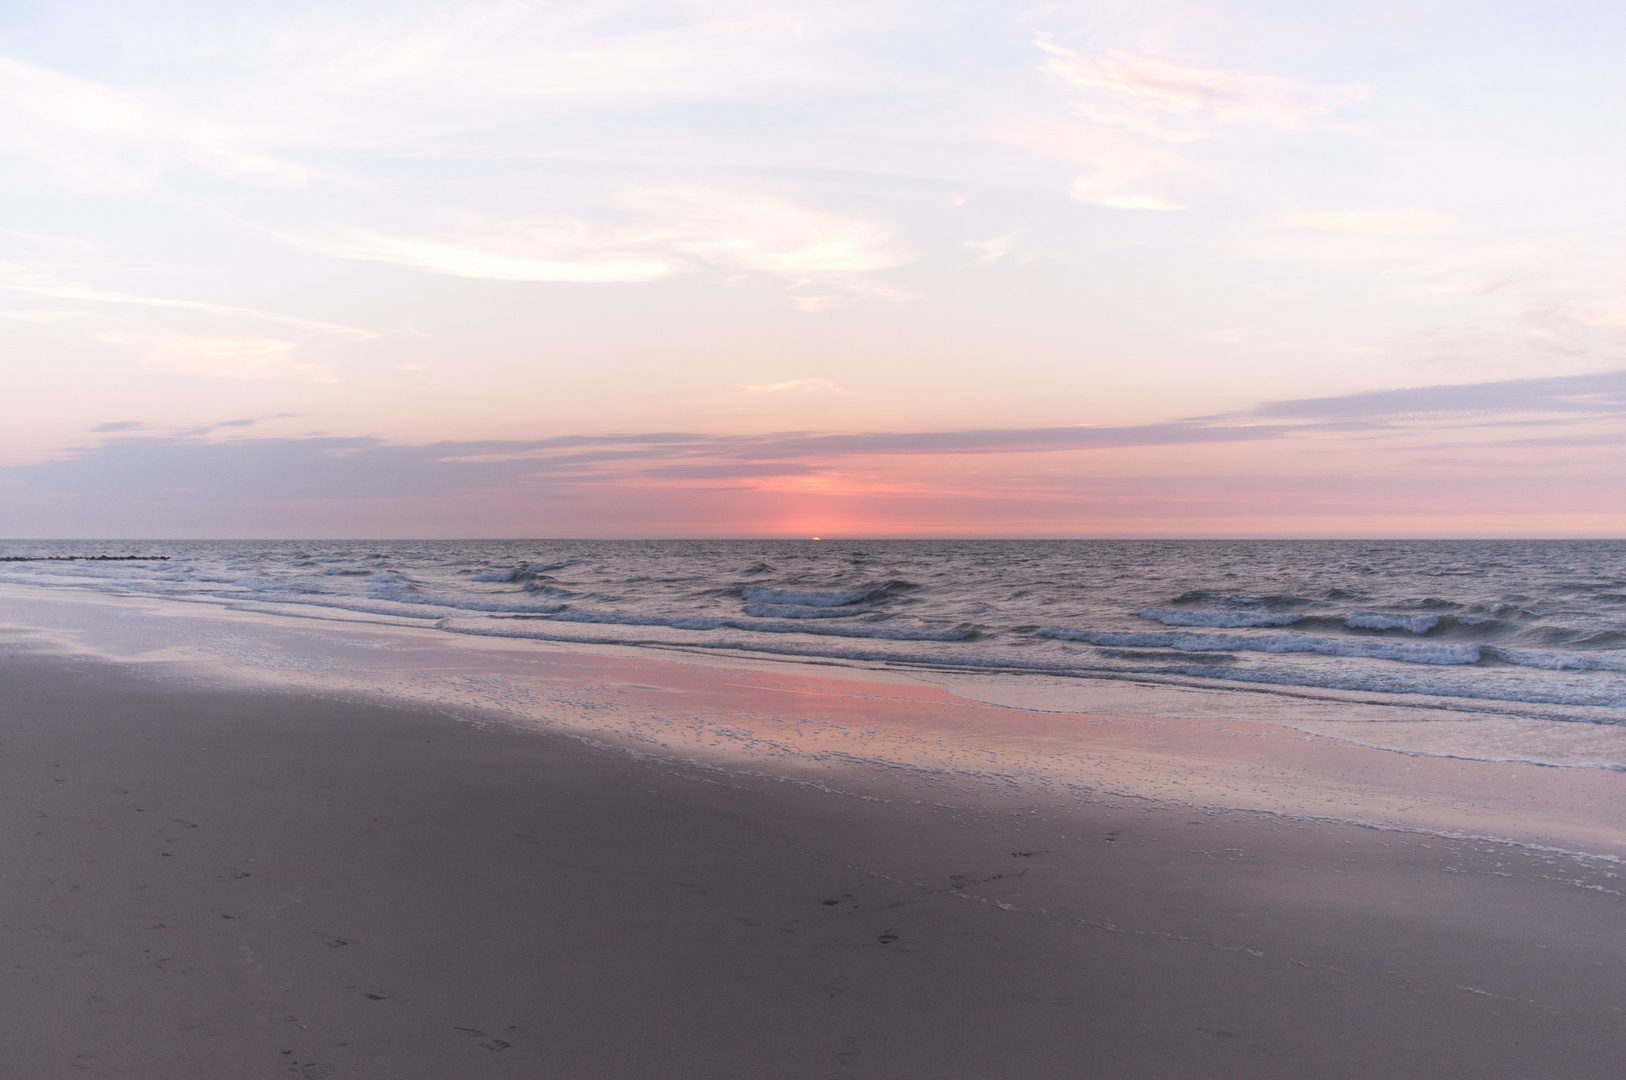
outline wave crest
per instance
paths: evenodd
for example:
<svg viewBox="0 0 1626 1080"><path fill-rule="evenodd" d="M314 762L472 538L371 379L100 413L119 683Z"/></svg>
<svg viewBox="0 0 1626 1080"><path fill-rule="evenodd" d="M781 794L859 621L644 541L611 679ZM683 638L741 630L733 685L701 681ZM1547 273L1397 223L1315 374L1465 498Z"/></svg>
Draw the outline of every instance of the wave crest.
<svg viewBox="0 0 1626 1080"><path fill-rule="evenodd" d="M1439 617L1431 615L1401 615L1378 613L1350 612L1344 619L1345 625L1351 628L1376 630L1403 629L1415 634L1424 634L1436 627L1439 623Z"/></svg>
<svg viewBox="0 0 1626 1080"><path fill-rule="evenodd" d="M1241 628L1271 626L1286 626L1300 621L1304 616L1289 613L1258 611L1236 611L1184 610L1145 608L1136 613L1142 618L1172 626L1209 627L1214 628Z"/></svg>
<svg viewBox="0 0 1626 1080"><path fill-rule="evenodd" d="M1189 652L1313 653L1330 656L1385 660L1434 665L1462 665L1480 663L1480 646L1473 644L1408 643L1365 639L1353 640L1298 633L1262 634L1258 635L1183 633L1077 631L1058 627L1046 627L1038 631L1039 636L1059 640L1080 642L1098 646L1160 648Z"/></svg>

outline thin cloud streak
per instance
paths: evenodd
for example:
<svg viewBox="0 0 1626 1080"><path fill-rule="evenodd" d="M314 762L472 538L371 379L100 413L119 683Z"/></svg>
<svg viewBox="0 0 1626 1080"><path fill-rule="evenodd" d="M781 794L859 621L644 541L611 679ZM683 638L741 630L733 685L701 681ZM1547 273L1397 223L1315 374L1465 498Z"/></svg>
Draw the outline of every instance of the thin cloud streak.
<svg viewBox="0 0 1626 1080"><path fill-rule="evenodd" d="M191 110L173 108L142 94L37 67L0 55L0 142L7 157L27 159L40 167L54 181L91 192L144 187L176 159L192 163L231 179L286 188L300 188L310 179L307 169L252 146L254 127L211 119Z"/></svg>
<svg viewBox="0 0 1626 1080"><path fill-rule="evenodd" d="M296 238L295 242L315 252L338 258L387 263L437 274L495 281L600 283L649 281L672 273L673 265L651 256L583 251L584 245L566 238L537 235L538 231L521 227L490 236L443 239L397 235L362 229L348 229L328 237Z"/></svg>
<svg viewBox="0 0 1626 1080"><path fill-rule="evenodd" d="M1325 84L1245 70L1203 68L1118 49L1090 55L1062 46L1041 32L1032 43L1045 56L1041 69L1081 96L1068 103L1084 129L1073 136L1089 170L1073 179L1070 192L1079 201L1115 209L1173 211L1189 208L1191 201L1168 193L1168 186L1189 186L1194 163L1171 148L1217 138L1229 128L1250 126L1297 132L1324 125L1324 115L1368 96L1371 88L1363 84Z"/></svg>
<svg viewBox="0 0 1626 1080"><path fill-rule="evenodd" d="M1047 57L1045 69L1092 96L1074 103L1074 110L1090 121L1128 129L1163 142L1180 143L1213 137L1224 126L1250 124L1294 130L1306 129L1327 112L1369 96L1370 87L1356 84L1322 84L1250 71L1196 68L1142 55L1114 51L1102 56L1086 56L1039 36L1034 43Z"/></svg>
<svg viewBox="0 0 1626 1080"><path fill-rule="evenodd" d="M10 262L0 262L0 289L56 299L81 301L85 303L131 305L236 317L280 323L319 333L340 335L366 341L379 336L372 331L350 326L243 307L203 301L146 296L101 289L61 279Z"/></svg>
<svg viewBox="0 0 1626 1080"><path fill-rule="evenodd" d="M574 216L549 219L505 219L460 212L440 233L420 234L356 227L300 232L259 231L270 237L330 257L392 264L432 273L491 281L605 283L651 281L705 265L782 279L794 287L821 287L828 296L793 298L798 301L869 296L898 299L906 294L868 276L910 262L912 256L897 246L893 227L871 218L824 209L768 191L692 184L634 188L604 196L601 204Z"/></svg>
<svg viewBox="0 0 1626 1080"><path fill-rule="evenodd" d="M297 360L291 357L297 343L244 335L211 337L179 336L160 339L147 354L142 364L149 369L217 378L269 381L334 382L337 378L326 368Z"/></svg>
<svg viewBox="0 0 1626 1080"><path fill-rule="evenodd" d="M1267 419L1306 418L1324 420L1333 418L1365 421L1436 416L1466 416L1508 413L1594 414L1609 417L1626 416L1626 370L1593 374L1376 391L1334 397L1268 403L1241 415Z"/></svg>

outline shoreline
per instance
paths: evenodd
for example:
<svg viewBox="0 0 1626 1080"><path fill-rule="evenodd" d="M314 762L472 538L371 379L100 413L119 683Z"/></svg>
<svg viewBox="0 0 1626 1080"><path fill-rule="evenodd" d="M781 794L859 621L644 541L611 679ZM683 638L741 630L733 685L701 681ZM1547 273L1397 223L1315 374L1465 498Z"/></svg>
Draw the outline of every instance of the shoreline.
<svg viewBox="0 0 1626 1080"><path fill-rule="evenodd" d="M1530 1076L1563 1064L1571 1076L1606 1075L1625 1049L1620 881L1604 866L1547 852L1102 793L1095 801L989 777L889 769L839 752L796 769L754 767L734 756L655 754L579 731L291 689L214 688L133 675L128 665L41 655L0 659L0 769L7 773L5 936L20 1004L0 1051L28 1076L813 1076ZM802 690L803 712L828 707L860 720L856 696L833 705ZM727 693L790 695L757 679L730 682ZM1122 725L1138 741L1160 730Z"/></svg>
<svg viewBox="0 0 1626 1080"><path fill-rule="evenodd" d="M850 651L805 648L813 639L786 632L817 628L782 621L760 640L743 641L726 632L721 637L609 632L594 621L528 622L526 616L507 616L507 594L497 597L491 618L481 616L483 600L463 610L455 598L423 609L385 597L330 595L320 602L297 601L282 591L288 583L252 574L232 586L253 586L237 595L195 594L172 596L136 585L133 592L110 593L102 588L0 582L0 614L8 604L37 605L43 601L151 610L187 619L294 626L358 627L374 634L389 626L475 640L465 647L499 649L510 640L579 652L640 655L709 666L875 672L943 687L962 696L1031 711L1127 714L1185 719L1239 719L1260 721L1365 745L1419 755L1626 770L1626 721L1600 713L1568 691L1523 698L1505 688L1480 695L1470 683L1501 684L1507 673L1477 670L1467 684L1387 690L1379 682L1361 689L1327 673L1303 680L1228 678L1183 670L1082 669L998 663L993 657L909 656L857 645ZM1432 670L1431 662L1395 663L1392 675L1413 681ZM330 566L317 577L353 577L359 570ZM1393 649L1427 652L1436 645L1391 641ZM1440 677L1465 674L1444 660ZM1182 651L1178 660L1202 663ZM1549 658L1566 671L1569 660Z"/></svg>
<svg viewBox="0 0 1626 1080"><path fill-rule="evenodd" d="M230 689L289 691L434 710L466 719L569 732L640 753L815 781L841 765L861 767L882 787L905 778L925 789L1083 801L1117 796L1194 809L1233 810L1451 838L1471 838L1619 863L1626 855L1626 781L1613 769L1476 757L1369 744L1357 740L1372 724L1308 721L1221 719L1146 715L1112 707L1147 703L1116 684L1094 696L1095 711L1063 708L1072 701L1041 701L1037 707L957 694L955 683L897 670L769 661L743 656L677 655L623 646L562 646L529 640L448 634L423 626L276 617L213 605L30 593L0 586L0 646L128 663L154 680ZM1626 732L1563 724L1567 738L1621 740Z"/></svg>

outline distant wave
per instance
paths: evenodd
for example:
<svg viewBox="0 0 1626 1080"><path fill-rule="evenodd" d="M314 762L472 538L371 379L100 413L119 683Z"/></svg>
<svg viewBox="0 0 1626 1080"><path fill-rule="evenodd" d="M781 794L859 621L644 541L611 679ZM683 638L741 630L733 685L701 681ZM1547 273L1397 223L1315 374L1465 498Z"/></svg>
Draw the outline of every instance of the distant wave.
<svg viewBox="0 0 1626 1080"><path fill-rule="evenodd" d="M1375 613L1352 612L1342 621L1351 628L1380 630L1391 629L1403 629L1419 635L1424 634L1438 625L1440 621L1439 617L1431 615L1398 615Z"/></svg>
<svg viewBox="0 0 1626 1080"><path fill-rule="evenodd" d="M1486 648L1498 658L1513 665L1549 671L1604 672L1626 672L1626 657L1617 651L1603 652L1576 652L1521 649L1498 646Z"/></svg>
<svg viewBox="0 0 1626 1080"><path fill-rule="evenodd" d="M242 578L230 583L235 587L256 591L313 592L317 590L302 586L296 582L257 578Z"/></svg>
<svg viewBox="0 0 1626 1080"><path fill-rule="evenodd" d="M876 589L830 590L801 590L755 586L748 586L741 592L745 600L761 603L779 605L792 605L812 607L837 607L859 603L880 590Z"/></svg>
<svg viewBox="0 0 1626 1080"><path fill-rule="evenodd" d="M808 607L784 604L748 603L742 606L743 613L754 618L783 618L804 619L851 618L865 614L867 610L850 606L828 607Z"/></svg>
<svg viewBox="0 0 1626 1080"><path fill-rule="evenodd" d="M1196 604L1213 604L1244 608L1287 608L1303 606L1312 602L1309 598L1288 594L1257 595L1209 590L1189 590L1174 598L1172 602L1177 605Z"/></svg>
<svg viewBox="0 0 1626 1080"><path fill-rule="evenodd" d="M844 622L838 625L802 619L779 621L774 620L750 621L721 616L700 617L678 616L639 616L610 612L568 610L549 617L549 622L589 623L632 626L657 626L688 630L710 630L729 629L772 634L802 634L831 637L929 642L956 642L973 640L981 635L975 627L961 626L944 629L936 629L891 621L858 623Z"/></svg>
<svg viewBox="0 0 1626 1080"><path fill-rule="evenodd" d="M849 606L867 602L877 602L915 590L919 587L910 581L892 580L877 585L842 589L803 589L749 585L739 592L745 601L761 604L810 608L829 608Z"/></svg>
<svg viewBox="0 0 1626 1080"><path fill-rule="evenodd" d="M1223 610L1144 608L1137 613L1140 617L1170 626L1216 628L1283 627L1312 620L1324 624L1337 616L1315 616L1307 613L1261 610ZM1352 612L1343 617L1341 623L1352 629L1388 630L1397 628L1422 636L1440 624L1441 618L1435 615ZM1455 620L1464 625L1496 621L1494 619L1465 616Z"/></svg>
<svg viewBox="0 0 1626 1080"><path fill-rule="evenodd" d="M1040 637L1108 646L1175 649L1190 652L1204 651L1285 653L1314 653L1330 656L1392 660L1411 663L1438 665L1476 664L1481 660L1480 646L1472 644L1418 644L1365 639L1344 639L1297 633L1282 633L1257 635L1225 634L1080 631L1057 627L1046 627L1037 631Z"/></svg>
<svg viewBox="0 0 1626 1080"><path fill-rule="evenodd" d="M410 584L390 584L369 589L369 599L405 604L425 606L445 609L497 613L550 614L563 611L567 605L560 603L528 603L481 596L456 596L425 592Z"/></svg>
<svg viewBox="0 0 1626 1080"><path fill-rule="evenodd" d="M504 571L485 571L472 575L471 580L479 582L502 583L526 583L544 577L552 571L560 569L563 564L556 563L523 565Z"/></svg>
<svg viewBox="0 0 1626 1080"><path fill-rule="evenodd" d="M1269 626L1286 626L1300 621L1305 616L1288 613L1257 611L1222 611L1145 608L1137 612L1140 617L1172 626L1224 628L1239 628Z"/></svg>

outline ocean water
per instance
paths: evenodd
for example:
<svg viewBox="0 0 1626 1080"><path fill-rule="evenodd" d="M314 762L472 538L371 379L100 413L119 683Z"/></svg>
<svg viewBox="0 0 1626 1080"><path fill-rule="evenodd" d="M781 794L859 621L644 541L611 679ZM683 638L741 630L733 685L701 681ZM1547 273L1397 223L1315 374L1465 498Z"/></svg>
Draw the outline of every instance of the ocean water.
<svg viewBox="0 0 1626 1080"><path fill-rule="evenodd" d="M1252 694L1294 694L1551 721L1626 724L1626 541L744 541L12 542L0 543L2 556L167 555L154 561L0 561L0 582L226 605L271 614L361 613L403 619L449 633L679 649L703 649L1019 678L1029 674L1184 685L1232 693L1243 706Z"/></svg>

